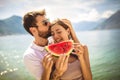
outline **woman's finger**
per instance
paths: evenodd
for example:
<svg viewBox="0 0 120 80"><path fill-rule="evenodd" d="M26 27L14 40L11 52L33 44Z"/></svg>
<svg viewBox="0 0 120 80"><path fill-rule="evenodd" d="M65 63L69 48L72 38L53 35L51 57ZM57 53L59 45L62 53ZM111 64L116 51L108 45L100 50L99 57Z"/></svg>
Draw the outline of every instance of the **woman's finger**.
<svg viewBox="0 0 120 80"><path fill-rule="evenodd" d="M56 67L57 69L60 65L61 59L62 59L62 55L60 55L56 62Z"/></svg>
<svg viewBox="0 0 120 80"><path fill-rule="evenodd" d="M44 58L43 57L43 62L46 62L48 57L50 56L50 54L46 54Z"/></svg>
<svg viewBox="0 0 120 80"><path fill-rule="evenodd" d="M51 59L50 63L50 67L51 69L53 65L53 61Z"/></svg>
<svg viewBox="0 0 120 80"><path fill-rule="evenodd" d="M46 64L46 67L49 68L51 68L49 67L53 64L51 64L52 60L53 59L49 58Z"/></svg>
<svg viewBox="0 0 120 80"><path fill-rule="evenodd" d="M65 64L66 55L62 55L61 58L62 56L60 63L60 69L63 68L64 62Z"/></svg>
<svg viewBox="0 0 120 80"><path fill-rule="evenodd" d="M69 55L67 55L65 59L65 61L63 65L66 65L68 63Z"/></svg>
<svg viewBox="0 0 120 80"><path fill-rule="evenodd" d="M43 58L43 62L42 62L44 66L46 66L48 61L52 59L52 56L49 54L45 55L45 57Z"/></svg>

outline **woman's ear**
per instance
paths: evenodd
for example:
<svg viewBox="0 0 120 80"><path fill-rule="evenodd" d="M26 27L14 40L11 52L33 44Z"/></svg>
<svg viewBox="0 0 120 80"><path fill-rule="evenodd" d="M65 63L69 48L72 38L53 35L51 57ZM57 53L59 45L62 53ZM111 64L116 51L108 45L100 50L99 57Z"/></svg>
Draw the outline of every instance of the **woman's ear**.
<svg viewBox="0 0 120 80"><path fill-rule="evenodd" d="M70 40L71 38L71 33L69 28L67 29L68 37Z"/></svg>
<svg viewBox="0 0 120 80"><path fill-rule="evenodd" d="M67 29L68 35L70 35L70 29L69 28Z"/></svg>
<svg viewBox="0 0 120 80"><path fill-rule="evenodd" d="M34 27L30 27L29 29L32 34L34 35L36 32L36 28Z"/></svg>

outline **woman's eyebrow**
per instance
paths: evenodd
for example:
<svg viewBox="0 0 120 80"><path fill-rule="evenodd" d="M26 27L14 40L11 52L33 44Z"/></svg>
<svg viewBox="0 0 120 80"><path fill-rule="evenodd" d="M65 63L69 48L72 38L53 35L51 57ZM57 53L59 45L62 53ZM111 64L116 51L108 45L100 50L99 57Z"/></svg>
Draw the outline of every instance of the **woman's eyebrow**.
<svg viewBox="0 0 120 80"><path fill-rule="evenodd" d="M56 31L59 31L61 29L56 29ZM51 32L55 32L53 31L51 30Z"/></svg>
<svg viewBox="0 0 120 80"><path fill-rule="evenodd" d="M55 30L57 31L61 30L59 29Z"/></svg>

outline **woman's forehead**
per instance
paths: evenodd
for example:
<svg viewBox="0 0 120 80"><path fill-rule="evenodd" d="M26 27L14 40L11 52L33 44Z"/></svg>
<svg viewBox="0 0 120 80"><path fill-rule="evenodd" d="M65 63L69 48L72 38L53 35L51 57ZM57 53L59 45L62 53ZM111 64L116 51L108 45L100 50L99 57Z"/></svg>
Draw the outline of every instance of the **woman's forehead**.
<svg viewBox="0 0 120 80"><path fill-rule="evenodd" d="M64 26L58 25L60 24L56 24L51 27L51 31L56 30L57 31L65 28L62 27Z"/></svg>

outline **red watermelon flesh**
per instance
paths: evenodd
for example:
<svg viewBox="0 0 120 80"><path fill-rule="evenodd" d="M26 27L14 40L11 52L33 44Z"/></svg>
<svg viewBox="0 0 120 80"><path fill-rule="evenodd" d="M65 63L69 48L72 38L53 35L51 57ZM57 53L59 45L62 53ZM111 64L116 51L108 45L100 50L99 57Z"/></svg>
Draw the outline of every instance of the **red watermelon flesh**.
<svg viewBox="0 0 120 80"><path fill-rule="evenodd" d="M52 55L59 56L60 54L64 54L68 55L72 52L73 48L73 41L71 40L67 40L69 41L65 41L58 43L52 44L45 47L47 51L51 53Z"/></svg>

